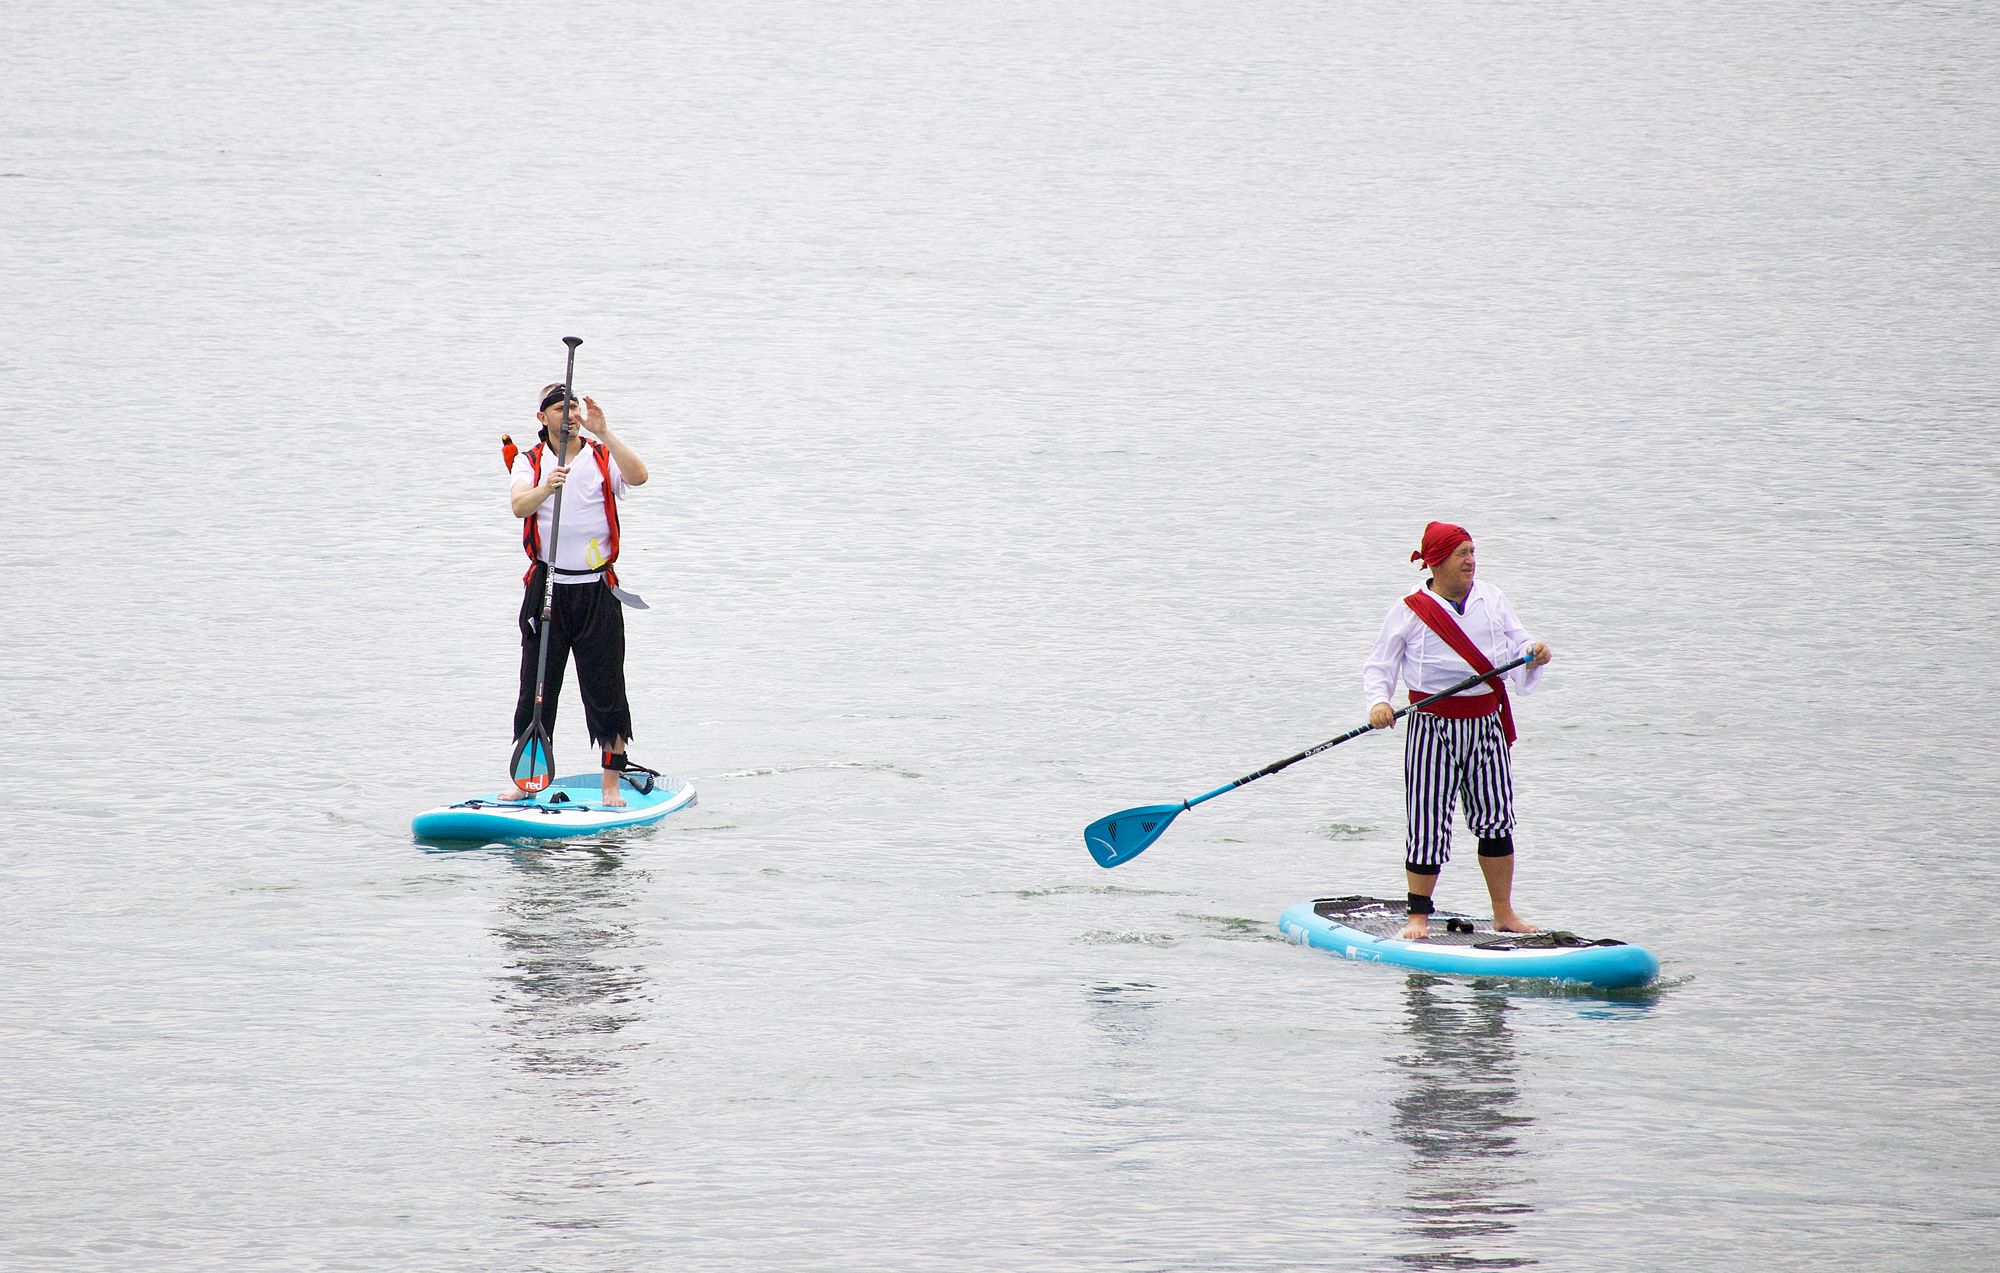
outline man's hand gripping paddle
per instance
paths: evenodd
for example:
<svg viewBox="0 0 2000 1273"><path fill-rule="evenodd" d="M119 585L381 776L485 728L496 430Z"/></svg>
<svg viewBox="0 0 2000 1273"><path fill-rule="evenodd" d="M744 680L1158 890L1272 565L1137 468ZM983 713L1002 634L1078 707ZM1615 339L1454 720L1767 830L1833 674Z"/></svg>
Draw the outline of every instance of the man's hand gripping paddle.
<svg viewBox="0 0 2000 1273"><path fill-rule="evenodd" d="M543 717L544 695L555 582L553 564L557 551L564 487L556 486L544 569L544 598L539 620L540 638L532 719L516 745L508 768L513 781L523 792L536 793L546 789L554 777L552 749ZM572 391L575 351L582 341L579 337L563 337L568 350L564 387L563 420L553 459L557 467L567 460L568 444L573 433L575 399Z"/></svg>
<svg viewBox="0 0 2000 1273"><path fill-rule="evenodd" d="M1133 859L1158 839L1179 813L1376 729L1374 725L1365 725L1277 762L1209 792L1184 802L1137 807L1112 814L1089 825L1085 831L1086 847L1100 867L1113 868ZM1476 675L1395 712L1392 720L1532 662L1532 655L1526 654L1487 673Z"/></svg>

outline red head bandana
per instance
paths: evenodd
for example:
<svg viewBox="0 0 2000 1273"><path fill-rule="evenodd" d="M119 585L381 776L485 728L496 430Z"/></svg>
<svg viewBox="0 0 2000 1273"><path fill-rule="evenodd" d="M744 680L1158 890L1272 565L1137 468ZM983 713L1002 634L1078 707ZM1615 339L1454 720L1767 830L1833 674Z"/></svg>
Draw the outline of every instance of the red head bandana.
<svg viewBox="0 0 2000 1273"><path fill-rule="evenodd" d="M1411 554L1410 561L1415 562L1421 561L1426 568L1434 568L1449 558L1458 545L1472 540L1469 532L1457 525L1434 521L1428 524L1419 550Z"/></svg>

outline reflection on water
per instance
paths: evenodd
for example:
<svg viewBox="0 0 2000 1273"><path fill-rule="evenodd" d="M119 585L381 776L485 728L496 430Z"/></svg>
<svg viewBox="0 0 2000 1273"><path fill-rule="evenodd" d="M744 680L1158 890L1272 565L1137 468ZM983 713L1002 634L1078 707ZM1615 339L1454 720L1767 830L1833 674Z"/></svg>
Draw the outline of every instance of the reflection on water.
<svg viewBox="0 0 2000 1273"><path fill-rule="evenodd" d="M1418 973L1409 977L1405 998L1405 1022L1414 1047L1398 1061L1409 1080L1408 1091L1393 1103L1395 1136L1413 1151L1403 1217L1412 1249L1396 1258L1402 1266L1419 1269L1486 1269L1528 1267L1534 1259L1484 1254L1511 1239L1519 1219L1533 1208L1508 1197L1519 1183L1513 1162L1522 1154L1517 1135L1534 1121L1519 1110L1513 1037L1506 1018L1513 1007L1506 993L1473 990Z"/></svg>
<svg viewBox="0 0 2000 1273"><path fill-rule="evenodd" d="M1145 1041L1152 1028L1152 1015L1157 1007L1157 987L1143 982L1121 984L1101 983L1090 986L1088 1000L1092 1024L1114 1044L1124 1047ZM1114 1055L1109 1063L1114 1066L1125 1064L1125 1060Z"/></svg>
<svg viewBox="0 0 2000 1273"><path fill-rule="evenodd" d="M628 1030L644 1019L649 980L632 955L637 942L630 918L644 873L628 869L612 848L574 843L555 850L519 850L512 857L520 883L504 904L494 931L506 955L495 1000L502 1010L496 1026L506 1037L505 1053L529 1081L517 1090L529 1098L521 1120L508 1137L519 1174L510 1195L523 1209L523 1219L539 1229L603 1230L626 1223L631 1189L644 1183L643 1157L630 1148L633 1115L643 1099L633 1062L645 1045Z"/></svg>
<svg viewBox="0 0 2000 1273"><path fill-rule="evenodd" d="M523 885L507 903L495 932L508 958L500 977L501 1028L514 1038L508 1050L524 1070L547 1075L604 1076L623 1068L617 1034L638 1019L645 977L641 969L616 958L634 942L630 924L623 917L630 905L633 881L614 852L595 846L572 846L563 851L522 850L513 857Z"/></svg>
<svg viewBox="0 0 2000 1273"><path fill-rule="evenodd" d="M1087 1140L1092 1152L1106 1156L1120 1170L1146 1170L1157 1166L1157 1153L1174 1137L1179 1117L1157 1093L1154 1052L1151 1046L1161 994L1158 986L1143 982L1095 983L1086 986L1090 1024L1109 1047L1097 1070L1103 1079L1088 1092L1087 1124L1095 1133Z"/></svg>

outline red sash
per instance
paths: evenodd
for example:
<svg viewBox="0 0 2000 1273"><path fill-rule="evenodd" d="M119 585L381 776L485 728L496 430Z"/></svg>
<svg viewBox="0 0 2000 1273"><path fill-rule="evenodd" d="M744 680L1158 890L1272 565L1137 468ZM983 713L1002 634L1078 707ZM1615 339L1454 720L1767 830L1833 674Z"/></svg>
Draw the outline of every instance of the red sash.
<svg viewBox="0 0 2000 1273"><path fill-rule="evenodd" d="M1405 598L1405 602L1424 624L1466 662L1474 673L1491 673L1494 665L1439 603L1427 594L1413 593ZM1499 712L1506 742L1511 748L1517 737L1506 687L1498 677L1489 682L1495 693L1470 699L1458 696L1443 699L1419 710L1451 719L1473 719ZM1412 690L1413 700L1425 697L1424 693Z"/></svg>
<svg viewBox="0 0 2000 1273"><path fill-rule="evenodd" d="M604 576L615 589L618 582L615 572L610 568L619 555L620 529L612 478L608 448L593 440L586 439L602 476L603 501L608 525L609 552L604 561ZM529 570L523 577L524 584L533 577L535 565L541 558L538 510L523 519L523 547L531 563ZM539 485L545 444L539 443L524 454L530 463L532 484ZM510 456L507 466L512 469L513 461Z"/></svg>

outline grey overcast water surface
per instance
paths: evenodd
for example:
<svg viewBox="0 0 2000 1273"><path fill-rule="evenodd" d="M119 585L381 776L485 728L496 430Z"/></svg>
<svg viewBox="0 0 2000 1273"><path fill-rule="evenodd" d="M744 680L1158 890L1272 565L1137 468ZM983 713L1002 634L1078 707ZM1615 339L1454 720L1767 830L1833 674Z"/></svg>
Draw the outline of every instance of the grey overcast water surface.
<svg viewBox="0 0 2000 1273"><path fill-rule="evenodd" d="M2000 32L1989 6L1962 4L817 3L127 4L77 0L0 17L0 359L8 472L1 762L17 802L0 854L0 1267L11 1269L839 1270L1990 1269L2000 1262L1994 589ZM1140 860L1107 874L1084 854L1081 826L1124 805L1188 797L1360 723L1359 666L1428 518L1460 520L1556 666L1520 711L1520 905L1530 919L1645 942L1665 960L1660 990L1616 1000L1471 986L1338 961L1277 940L1277 913L1305 897L1400 890L1400 745L1367 737L1188 814ZM507 755L521 559L496 448L580 334L578 377L654 473L626 503L625 582L654 604L629 622L638 758L694 779L701 804L646 833L557 849L430 851L409 836L414 811L492 787ZM1477 872L1461 859L1440 897L1478 910ZM572 688L557 756L588 757Z"/></svg>

